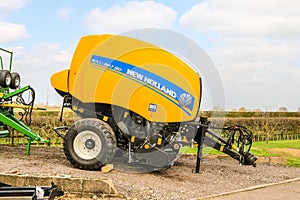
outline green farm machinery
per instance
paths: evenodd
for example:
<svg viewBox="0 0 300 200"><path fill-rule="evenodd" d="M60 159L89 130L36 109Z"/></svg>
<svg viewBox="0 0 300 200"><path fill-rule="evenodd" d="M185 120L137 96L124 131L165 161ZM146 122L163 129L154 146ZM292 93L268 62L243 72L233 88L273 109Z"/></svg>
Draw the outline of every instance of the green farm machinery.
<svg viewBox="0 0 300 200"><path fill-rule="evenodd" d="M0 68L1 66L0 75L0 137L7 137L11 135L12 130L15 130L23 134L28 141L26 151L26 155L29 155L30 151L30 146L32 141L38 141L44 143L49 143L49 140L43 138L33 131L27 126L31 123L31 113L33 109L41 109L34 106L34 99L35 95L34 90L30 86L20 87L20 75L16 72L12 72L12 64L13 52L0 48ZM30 95L30 102L26 102L22 96L27 91ZM21 109L20 117L15 116L14 111L15 108ZM4 66L4 54L8 59L8 66Z"/></svg>

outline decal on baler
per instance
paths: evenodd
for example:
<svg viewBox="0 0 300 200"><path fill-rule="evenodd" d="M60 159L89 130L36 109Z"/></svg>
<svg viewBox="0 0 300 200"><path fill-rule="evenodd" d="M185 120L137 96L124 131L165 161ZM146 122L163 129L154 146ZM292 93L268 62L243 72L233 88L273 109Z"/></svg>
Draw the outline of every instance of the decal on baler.
<svg viewBox="0 0 300 200"><path fill-rule="evenodd" d="M191 114L182 107L186 107L190 110L192 110L194 105L194 98L191 94L169 81L160 76L136 66L123 62L109 58L104 57L96 55L92 55L91 60L90 58L90 63L102 68L107 69L113 72L117 73L151 89L169 100L174 103L190 115Z"/></svg>

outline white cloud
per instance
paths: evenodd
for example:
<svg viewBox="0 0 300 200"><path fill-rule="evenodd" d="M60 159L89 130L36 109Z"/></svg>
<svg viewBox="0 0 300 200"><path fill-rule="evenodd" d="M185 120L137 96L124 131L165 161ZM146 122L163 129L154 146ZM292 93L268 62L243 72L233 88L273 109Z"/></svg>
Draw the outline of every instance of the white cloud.
<svg viewBox="0 0 300 200"><path fill-rule="evenodd" d="M299 60L299 55L300 51L299 47L300 41L294 41L294 42L283 40L274 40L266 38L238 37L222 37L216 39L215 47L211 48L210 51L214 57L223 62L227 63L229 62L238 64L241 67L249 63L255 64L256 68L260 68L263 66L258 64L264 61L265 63L280 64L288 65ZM222 66L219 67L223 68Z"/></svg>
<svg viewBox="0 0 300 200"><path fill-rule="evenodd" d="M227 98L228 108L237 108L244 106L251 108L259 108L271 110L277 110L279 106L288 106L290 110L296 110L300 105L300 96L294 92L300 90L299 80L300 74L300 69L299 67L300 61L299 57L300 53L299 47L300 41L292 43L291 42L282 40L278 41L265 38L226 38L217 39L217 45L207 50L214 61L223 79L225 91Z"/></svg>
<svg viewBox="0 0 300 200"><path fill-rule="evenodd" d="M13 51L14 55L13 64L13 70L19 73L21 77L21 85L24 86L29 85L36 90L36 103L46 103L60 105L62 101L61 97L55 92L50 83L50 79L51 75L59 71L69 68L71 61L73 50L69 50L63 49L61 45L56 43L46 43L42 44L39 44L28 48L20 46L10 48L9 50Z"/></svg>
<svg viewBox="0 0 300 200"><path fill-rule="evenodd" d="M0 39L0 43L11 42L12 42L24 39L25 38L28 36L28 32L27 31L26 26L19 24L15 24L11 23L3 22L0 21L0 31L1 35Z"/></svg>
<svg viewBox="0 0 300 200"><path fill-rule="evenodd" d="M28 33L25 25L0 21L0 31L1 35L0 39L0 43L12 42L21 40L27 37ZM1 0L0 7L0 18L2 18L6 15L12 12L21 8L30 2L29 0Z"/></svg>
<svg viewBox="0 0 300 200"><path fill-rule="evenodd" d="M214 61L223 79L226 95L227 109L234 108L238 108L242 106L272 110L277 110L279 106L288 106L290 110L296 110L300 105L300 95L294 92L300 90L299 80L300 74L300 51L299 47L300 43L300 15L299 11L300 7L300 2L293 0L289 0L285 1L277 0L272 1L264 0L242 1L238 0L205 0L190 9L180 17L180 24L192 30L210 42L208 52Z"/></svg>
<svg viewBox="0 0 300 200"><path fill-rule="evenodd" d="M70 62L71 62L72 52L62 49L61 45L57 43L44 43L42 44L38 44L31 47L32 48L18 47L12 48L15 53L14 53L16 61L15 60L16 66L16 68L21 70L27 66L29 71L30 70L34 70L32 71L38 70L42 68L44 68L45 72L48 70L56 70L60 68L63 69L62 66L69 66Z"/></svg>
<svg viewBox="0 0 300 200"><path fill-rule="evenodd" d="M290 0L283 1L281 0L272 0L274 1L264 0L243 1L237 0L207 0L193 7L180 17L180 23L193 30L201 32L209 32L213 31L217 34L250 35L257 36L284 36L297 37L300 33L300 16L299 12L300 6L300 1Z"/></svg>
<svg viewBox="0 0 300 200"><path fill-rule="evenodd" d="M13 11L17 10L26 5L26 4L30 2L29 0L1 0L0 7L0 14L1 12L0 16L4 16L2 15L7 14Z"/></svg>
<svg viewBox="0 0 300 200"><path fill-rule="evenodd" d="M102 10L101 8L92 9L90 12L86 14L83 20L84 25L92 31L101 33L105 32L110 33L118 33L140 28L173 28L176 18L176 12L171 8L163 4L152 1L145 1L139 2L135 1L131 1L123 5L115 5L106 10Z"/></svg>
<svg viewBox="0 0 300 200"><path fill-rule="evenodd" d="M59 10L57 16L58 18L63 20L67 20L69 19L71 14L72 14L73 10L74 9L67 7L65 7Z"/></svg>

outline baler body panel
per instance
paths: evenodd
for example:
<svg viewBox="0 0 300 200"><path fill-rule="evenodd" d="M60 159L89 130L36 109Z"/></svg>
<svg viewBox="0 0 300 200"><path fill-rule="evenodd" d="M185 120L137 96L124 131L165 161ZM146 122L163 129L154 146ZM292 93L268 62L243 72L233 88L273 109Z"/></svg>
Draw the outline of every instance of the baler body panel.
<svg viewBox="0 0 300 200"><path fill-rule="evenodd" d="M61 87L64 89L68 88L70 94L77 99L84 103L100 103L116 105L132 111L142 116L149 121L160 122L177 122L190 121L196 118L199 107L201 95L201 80L198 74L184 62L172 54L154 45L135 39L122 36L106 35L93 35L84 37L81 39L74 54L70 69L68 76L68 87ZM55 75L63 78L64 73ZM55 89L55 84L52 84ZM51 79L58 79L53 77Z"/></svg>
<svg viewBox="0 0 300 200"><path fill-rule="evenodd" d="M69 69L65 69L52 75L51 78L51 83L53 87L57 90L62 92L67 93L69 92L69 87L68 89L69 83L68 84L69 78Z"/></svg>

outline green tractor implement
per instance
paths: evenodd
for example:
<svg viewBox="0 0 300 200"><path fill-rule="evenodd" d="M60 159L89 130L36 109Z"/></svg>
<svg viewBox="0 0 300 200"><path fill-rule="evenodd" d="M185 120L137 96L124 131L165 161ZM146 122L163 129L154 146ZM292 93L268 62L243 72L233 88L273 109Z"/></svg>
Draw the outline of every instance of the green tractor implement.
<svg viewBox="0 0 300 200"><path fill-rule="evenodd" d="M28 141L26 149L26 155L29 155L30 151L31 142L36 141L44 143L49 143L49 140L43 138L39 135L33 131L25 124L31 124L31 114L33 109L43 109L34 106L34 99L35 95L34 90L30 86L20 87L20 75L16 72L12 72L12 66L13 52L0 48L0 52L3 52L0 56L0 61L1 68L0 73L0 137L9 137L13 129L23 134ZM26 102L22 96L22 94L27 91L29 91L31 95L31 102ZM14 113L14 108L24 109L20 120ZM5 67L2 56L4 54L9 55L9 65Z"/></svg>

